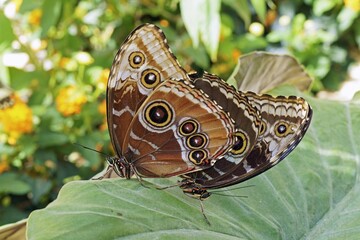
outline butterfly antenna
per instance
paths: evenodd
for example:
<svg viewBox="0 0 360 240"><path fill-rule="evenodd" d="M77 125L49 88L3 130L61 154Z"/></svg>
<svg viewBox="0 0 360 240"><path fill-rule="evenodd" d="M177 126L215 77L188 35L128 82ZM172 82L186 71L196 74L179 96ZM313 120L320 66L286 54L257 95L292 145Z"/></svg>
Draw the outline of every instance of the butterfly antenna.
<svg viewBox="0 0 360 240"><path fill-rule="evenodd" d="M211 191L211 193L217 193L221 192L230 191L234 190L247 188L256 186L254 185L248 185L246 186L242 186L234 188L228 189L222 189Z"/></svg>
<svg viewBox="0 0 360 240"><path fill-rule="evenodd" d="M73 143L73 144L84 148L85 149L93 151L98 153L102 155L110 158L111 156L95 149L93 149L91 148L78 143Z"/></svg>
<svg viewBox="0 0 360 240"><path fill-rule="evenodd" d="M211 193L211 194L221 196L233 197L244 198L248 198L248 196L244 195L236 195L226 194L220 193L214 192L216 193L212 192Z"/></svg>

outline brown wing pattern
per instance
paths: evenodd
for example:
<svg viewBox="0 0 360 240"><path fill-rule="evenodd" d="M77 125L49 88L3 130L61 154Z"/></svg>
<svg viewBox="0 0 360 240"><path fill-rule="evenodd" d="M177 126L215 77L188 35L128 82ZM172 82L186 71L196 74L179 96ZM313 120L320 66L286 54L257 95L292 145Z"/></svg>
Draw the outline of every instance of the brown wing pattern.
<svg viewBox="0 0 360 240"><path fill-rule="evenodd" d="M278 163L288 155L299 143L306 132L310 123L312 115L312 111L310 105L302 98L292 96L288 97L273 97L269 95L259 95L249 92L246 95L250 103L260 111L262 122L259 135L255 145L247 156L237 163L234 159L234 155L229 152L216 162L213 167L200 172L185 174L182 186L184 192L197 197L208 196L207 189L214 189L233 185L249 179L267 170Z"/></svg>
<svg viewBox="0 0 360 240"><path fill-rule="evenodd" d="M223 111L220 106L210 99L202 91L197 89L187 81L182 81L168 80L163 83L148 97L135 116L129 127L129 131L126 135L123 147L124 151L123 155L132 162L139 176L156 177L166 177L203 169L212 166L217 159L227 152L229 148L233 146L235 139L234 135L235 131L234 122L227 112Z"/></svg>
<svg viewBox="0 0 360 240"><path fill-rule="evenodd" d="M107 95L107 117L110 136L112 140L113 146L119 156L125 135L127 131L127 127L145 99L160 83L169 78L180 79L188 79L187 74L181 67L169 48L165 37L162 31L154 25L150 24L146 24L140 26L134 30L124 42L118 51L113 62L108 82Z"/></svg>

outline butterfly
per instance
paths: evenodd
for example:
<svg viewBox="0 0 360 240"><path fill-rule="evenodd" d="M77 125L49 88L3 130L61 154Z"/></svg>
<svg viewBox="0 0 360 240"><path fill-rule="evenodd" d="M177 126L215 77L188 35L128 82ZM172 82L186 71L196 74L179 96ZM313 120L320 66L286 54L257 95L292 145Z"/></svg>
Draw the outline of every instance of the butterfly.
<svg viewBox="0 0 360 240"><path fill-rule="evenodd" d="M236 148L238 137L246 132L248 139L249 145L254 144L257 138L260 121L257 110L249 103L244 95L239 94L233 89L231 97L223 98L220 103L202 89L195 86L187 73L180 65L171 51L163 33L157 26L150 24L144 24L135 29L126 39L117 53L113 62L107 86L107 117L109 133L116 156L108 159L109 167L107 172L114 171L118 176L128 178L134 175L138 177L171 177L205 169L211 167L219 159L231 149ZM223 89L214 89L216 96ZM241 123L233 119L241 117Z"/></svg>
<svg viewBox="0 0 360 240"><path fill-rule="evenodd" d="M118 176L128 178L134 175L138 177L163 177L180 176L184 179L179 184L185 194L203 200L210 196L209 190L233 185L251 178L269 169L281 161L293 150L303 137L310 123L312 112L310 105L302 98L293 96L287 97L273 97L269 95L260 95L250 92L242 92L229 85L217 76L205 72L203 75L189 74L182 68L171 51L162 30L151 24L144 24L135 29L124 42L115 57L110 73L107 90L107 118L110 137L117 156L108 159L109 167L105 177L114 171Z"/></svg>
<svg viewBox="0 0 360 240"><path fill-rule="evenodd" d="M212 193L206 190L228 187L247 180L258 175L276 165L288 155L298 144L306 132L310 124L312 116L312 110L309 104L303 98L294 96L286 97L282 96L274 97L266 94L260 95L250 92L245 93L248 100L254 107L260 111L261 121L260 131L255 144L244 158L231 151L230 151L215 163L213 167L200 171L183 175L183 179L180 185L184 193L192 197L202 200L208 198ZM211 88L221 88L225 89L229 87L224 81L215 75L205 74L202 78L194 79L196 85L208 86L201 88L208 89L206 92L211 94Z"/></svg>

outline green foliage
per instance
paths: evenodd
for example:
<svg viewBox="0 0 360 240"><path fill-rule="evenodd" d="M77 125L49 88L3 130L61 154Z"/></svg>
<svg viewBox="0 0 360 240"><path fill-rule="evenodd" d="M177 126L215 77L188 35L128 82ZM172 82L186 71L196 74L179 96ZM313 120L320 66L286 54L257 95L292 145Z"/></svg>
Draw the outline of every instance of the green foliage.
<svg viewBox="0 0 360 240"><path fill-rule="evenodd" d="M112 155L109 139L105 124L105 116L97 110L102 107L106 89L106 78L114 56L121 43L134 27L146 22L157 24L164 30L173 51L186 70L203 69L227 78L234 68L240 56L255 50L274 50L294 54L315 79L313 92L326 88L335 90L344 77L349 65L359 53L360 38L359 21L359 12L347 6L341 1L282 1L275 3L266 0L240 1L203 1L207 8L198 6L195 13L191 11L192 5L186 1L114 1L99 1L76 0L64 1L39 0L34 2L28 1L5 1L0 7L0 58L0 82L10 87L25 100L26 106L31 109L32 131L22 133L14 140L6 130L4 126L0 126L0 204L0 224L6 223L26 217L32 210L44 207L56 198L58 191L65 182L81 179L88 179L103 168L104 157L73 144L80 143ZM58 99L70 85L76 87L71 96L78 95L79 105L64 96L60 99L69 100L62 111L57 106ZM65 116L64 111L80 110ZM23 119L20 111L15 120ZM261 25L252 25L255 21ZM201 216L196 219L202 222Z"/></svg>

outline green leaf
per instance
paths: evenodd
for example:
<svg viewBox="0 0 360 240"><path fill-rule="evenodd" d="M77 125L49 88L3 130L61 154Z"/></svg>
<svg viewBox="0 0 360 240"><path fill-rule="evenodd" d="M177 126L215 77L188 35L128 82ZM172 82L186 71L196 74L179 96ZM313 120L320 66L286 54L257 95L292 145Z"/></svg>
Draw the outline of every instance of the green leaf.
<svg viewBox="0 0 360 240"><path fill-rule="evenodd" d="M0 44L1 48L7 47L10 46L11 42L16 39L16 37L13 31L13 29L10 20L5 16L3 11L0 11L0 23L1 29L0 40Z"/></svg>
<svg viewBox="0 0 360 240"><path fill-rule="evenodd" d="M358 47L359 49L360 47L360 28L356 27L354 29L355 36L355 40ZM355 21L354 25L359 26L360 22L360 18L359 18Z"/></svg>
<svg viewBox="0 0 360 240"><path fill-rule="evenodd" d="M186 28L193 42L194 47L197 47L199 43L200 38L204 45L212 60L212 61L216 61L219 42L220 32L220 12L221 0L200 0L196 1L188 0L181 0L180 3L181 15L184 22Z"/></svg>
<svg viewBox="0 0 360 240"><path fill-rule="evenodd" d="M20 179L20 176L14 173L10 172L8 173L4 173L0 175L0 193L8 193L18 195L22 195L27 193L31 190L29 184L24 181Z"/></svg>
<svg viewBox="0 0 360 240"><path fill-rule="evenodd" d="M265 173L238 186L256 185L250 188L231 190L225 190L222 194L248 196L246 198L212 195L204 204L205 213L211 223L211 227L206 223L201 213L199 201L185 196L178 187L161 190L154 189L154 185L144 181L150 188L143 187L137 180L113 179L98 181L82 181L72 182L64 186L59 193L58 199L43 210L34 211L29 218L27 235L29 239L90 239L95 236L102 239L116 239L122 237L133 239L144 239L155 236L159 239L193 239L200 235L210 239L231 238L261 239L330 239L356 239L360 233L360 213L358 209L360 202L360 191L358 178L359 172L360 146L356 143L360 142L360 108L359 104L333 102L315 99L305 96L312 106L314 111L313 121L307 134L301 143L282 163ZM174 183L174 179L156 179L150 181L159 186L168 186ZM284 87L273 92L277 94L300 94L289 87Z"/></svg>
<svg viewBox="0 0 360 240"><path fill-rule="evenodd" d="M337 17L337 21L339 25L339 30L342 32L346 31L349 27L350 28L359 15L357 12L349 8L345 8L347 7L343 8L342 9Z"/></svg>
<svg viewBox="0 0 360 240"><path fill-rule="evenodd" d="M237 65L232 74L228 80L229 84L233 85L238 89L242 91L252 91L258 93L266 92L282 84L289 84L295 86L301 90L307 90L309 87L312 81L309 76L299 64L295 58L287 55L280 55L263 52L254 52L240 57Z"/></svg>
<svg viewBox="0 0 360 240"><path fill-rule="evenodd" d="M56 132L45 131L41 131L38 135L39 138L38 143L39 141L39 146L45 148L45 147L54 146L58 146L67 143L69 140L68 136L67 136L64 134Z"/></svg>
<svg viewBox="0 0 360 240"><path fill-rule="evenodd" d="M339 4L339 0L315 0L313 4L313 9L314 13L316 16L320 16L326 12L332 9L338 4Z"/></svg>
<svg viewBox="0 0 360 240"><path fill-rule="evenodd" d="M264 0L251 0L251 2L259 18L262 23L265 23L266 13L266 1Z"/></svg>
<svg viewBox="0 0 360 240"><path fill-rule="evenodd" d="M236 12L241 18L244 22L245 24L245 28L247 29L251 22L251 13L247 0L241 0L237 1L229 0L223 0L222 2L230 7L236 11Z"/></svg>
<svg viewBox="0 0 360 240"><path fill-rule="evenodd" d="M59 1L45 0L42 7L43 13L41 20L41 24L42 30L41 34L44 38L46 35L50 28L56 26L57 23L61 15L62 1Z"/></svg>
<svg viewBox="0 0 360 240"><path fill-rule="evenodd" d="M35 178L28 178L27 182L31 185L31 189L32 199L31 199L34 204L39 204L40 201L42 197L47 195L50 191L52 186L52 182L47 179Z"/></svg>

